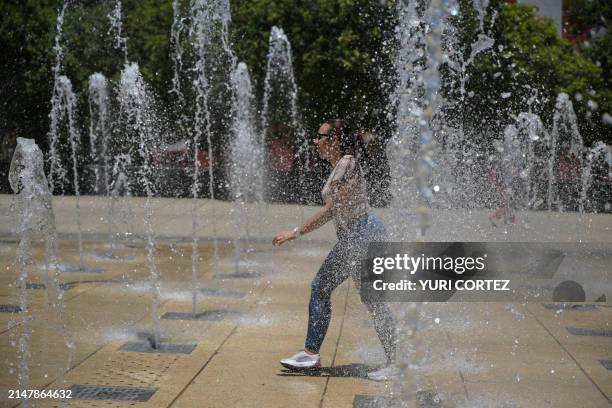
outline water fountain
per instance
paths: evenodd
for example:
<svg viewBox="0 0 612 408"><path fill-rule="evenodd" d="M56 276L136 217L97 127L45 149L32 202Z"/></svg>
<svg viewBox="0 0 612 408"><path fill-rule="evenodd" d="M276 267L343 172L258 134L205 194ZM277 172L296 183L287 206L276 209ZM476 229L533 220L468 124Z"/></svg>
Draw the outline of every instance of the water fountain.
<svg viewBox="0 0 612 408"><path fill-rule="evenodd" d="M466 188L477 185L482 177L482 169L475 166L475 172L467 172L467 180L453 179L461 161L466 162L479 153L475 146L467 144L470 131L446 119L444 106L469 103L467 98L474 96L466 93L467 71L478 55L491 49L495 42L483 31L487 1L474 2L479 15L480 31L465 60L456 58L461 56L454 43L452 27L443 22L444 16L457 15L457 2L440 0L431 2L399 1L398 13L397 42L399 46L396 63L397 73L397 85L392 101L392 107L396 112L396 130L390 142L388 151L392 172L392 216L394 220L408 220L407 224L391 226L393 240L411 241L423 239L429 225L429 203L432 197L431 178L434 171L436 179L442 181L432 190L448 188L444 184L451 181ZM528 102L529 112L520 113L511 124L506 127L502 137L496 144L498 154L491 156L491 162L500 164L501 187L511 200L506 205L525 210L541 208L545 202L550 209L561 196L578 197L577 191L570 191L563 184L570 178L575 181L579 178L582 184L579 205L571 206L582 212L588 204L590 158L598 157L597 161L603 165L606 148L600 145L595 146L584 158L583 145L569 96L562 94L558 97L550 135L537 115L533 114L531 107L537 97L536 88ZM413 401L419 387L418 373L423 352L420 348L419 332L420 304L402 304L397 317L399 323L399 366L401 374L394 382L391 394L399 406L408 406ZM446 101L437 93L439 80L436 70L442 63L457 75L457 84L451 84L451 95L458 94L454 100ZM441 176L432 154L432 131L443 144L437 147L440 161L450 163ZM409 227L418 224L418 233L414 234ZM420 220L413 219L415 213L420 213ZM439 45L442 38L448 42L443 46ZM484 195L475 191L472 198ZM459 199L459 207L468 203ZM562 187L567 189L563 194L558 193ZM451 188L449 196L455 198ZM406 163L417 163L414 167ZM541 181L546 180L548 188Z"/></svg>
<svg viewBox="0 0 612 408"><path fill-rule="evenodd" d="M261 171L264 165L264 154L263 147L256 131L254 116L254 96L247 66L241 62L232 74L231 81L235 91L235 96L233 104L232 140L230 150L231 155L230 172L230 183L235 209L235 221L236 235L234 239L235 255L235 274L239 274L239 265L242 257L240 247L241 240L249 240L249 217L247 203L252 202L261 202L263 189Z"/></svg>
<svg viewBox="0 0 612 408"><path fill-rule="evenodd" d="M109 163L110 159L109 154L110 120L110 103L107 79L101 73L94 73L89 78L89 93L88 97L90 121L89 125L90 155L93 163L95 180L94 189L94 193L98 195L102 183L104 194L109 195Z"/></svg>
<svg viewBox="0 0 612 408"><path fill-rule="evenodd" d="M479 155L479 147L472 141L468 134L476 129L465 129L464 117L467 108L474 93L466 91L466 84L470 78L469 71L478 56L492 49L494 41L485 31L484 21L488 4L488 0L475 0L470 4L466 3L464 7L473 7L478 14L478 28L475 39L469 46L469 53L465 53L460 43L460 37L454 24L445 24L441 37L443 50L446 56L444 62L448 78L449 98L443 98L439 95L439 108L434 114L436 148L437 168L435 173L436 185L436 196L434 200L438 205L448 208L458 205L463 206L473 201L474 196L478 194L479 188L473 180L481 176L482 170L476 162ZM459 19L459 8L453 17ZM456 112L450 116L448 112Z"/></svg>
<svg viewBox="0 0 612 408"><path fill-rule="evenodd" d="M191 37L195 39L194 52L196 56L195 68L196 76L194 83L196 108L194 115L194 127L190 132L193 136L192 145L194 162L193 167L192 190L193 201L192 208L192 312L195 317L197 310L198 280L198 266L199 260L197 231L198 227L197 204L199 185L199 168L198 153L203 131L206 136L208 147L209 190L212 201L214 197L213 153L212 148L210 106L209 108L210 85L208 60L213 26L221 16L214 13L216 9L210 10L210 6L197 1L192 3L191 16L193 21L190 32ZM181 66L181 59L182 51L177 32L175 47L175 80L174 85L180 103L183 98L180 92L179 70ZM218 244L215 230L213 239L214 251L214 269L218 268ZM175 12L175 22L178 18L178 5L173 5ZM216 221L212 219L212 228L216 230Z"/></svg>
<svg viewBox="0 0 612 408"><path fill-rule="evenodd" d="M80 219L80 191L77 153L80 142L80 136L76 122L76 112L77 98L72 89L72 85L69 79L62 74L63 52L62 45L64 17L69 1L65 0L59 12L56 21L56 32L53 49L55 56L55 63L52 71L54 76L53 91L51 100L50 127L47 135L49 142L49 176L48 180L51 194L58 185L64 194L67 172L62 163L67 160L63 157L62 134L62 126L65 119L70 148L72 167L73 186L76 200L76 214L79 256L79 263L77 267L66 265L62 267L68 271L88 271L83 262L83 252L82 235Z"/></svg>
<svg viewBox="0 0 612 408"><path fill-rule="evenodd" d="M580 174L583 167L584 143L578 128L576 115L574 111L572 102L567 94L561 92L557 98L553 119L553 127L551 133L551 158L549 162L549 182L547 198L547 204L549 212L555 204L559 211L578 208L577 202L580 192L571 187L580 178ZM566 204L562 200L566 196L570 201Z"/></svg>
<svg viewBox="0 0 612 408"><path fill-rule="evenodd" d="M66 171L62 168L61 163L63 159L61 153L61 127L64 120L66 123L67 131L67 135L70 151L70 157L72 164L72 179L75 198L79 262L77 268L68 267L74 271L87 271L83 261L83 249L80 208L79 157L78 153L80 148L80 135L76 121L77 98L72 89L72 85L69 79L62 75L57 77L52 101L50 139L50 146L56 146L51 149L50 156L51 166L49 183L52 186L59 182L64 192L64 184L66 176ZM56 174L60 175L57 180L51 178ZM60 163L56 166L54 163Z"/></svg>
<svg viewBox="0 0 612 408"><path fill-rule="evenodd" d="M442 45L442 37L449 15L457 14L457 4L453 1L434 0L428 3L405 0L398 2L398 15L397 40L399 47L396 60L397 85L392 100L392 110L397 112L396 130L387 148L392 172L392 196L391 209L395 219L408 220L408 225L403 224L391 229L392 239L406 241L422 240L431 224L430 204L434 188L430 185L435 164L434 159L433 132L440 130L432 120L441 102L439 95L439 64L447 62L449 57ZM400 373L393 382L391 389L394 404L407 407L417 399L420 385L412 369L420 364L422 353L418 331L421 306L419 302L404 304L397 316L398 358L396 364ZM405 216L409 213L418 214L418 221ZM411 227L410 222L416 222L418 227L415 235Z"/></svg>
<svg viewBox="0 0 612 408"><path fill-rule="evenodd" d="M208 186L211 199L215 198L213 145L222 145L226 141L220 137L223 121L228 121L229 171L234 227L234 273L217 277L254 277L240 270L245 261L241 245L249 236L249 210L264 198L262 170L265 162L265 147L278 123L287 124L297 135L297 145L303 146L297 106L297 87L293 73L291 47L283 29L272 27L265 78L261 123L255 119L255 100L247 66L236 62L228 40L229 5L227 1L190 0L187 14L181 0L173 0L174 21L171 36L175 69L171 93L176 95L179 114L177 134L187 137L193 164L191 172L191 313L171 313L169 318L205 320L207 313L198 313L200 242L199 198L202 193L201 146L206 146L208 157ZM476 154L476 146L467 145L464 127L445 121L445 108L454 103L469 103L466 87L469 68L478 56L492 47L494 41L485 34L484 25L488 0L474 0L480 29L471 50L465 58L456 48L443 46L445 32L453 42L453 31L446 17L456 14L457 2L449 0L400 0L397 36L399 47L396 64L397 82L391 109L397 117L395 133L388 146L393 176L393 218L406 223L390 224L392 241L422 241L432 234L434 194L450 184L463 185L463 179L454 178L461 161ZM161 302L160 273L157 265L152 200L155 194L153 154L161 138L159 114L155 109L153 95L140 74L138 64L125 64L118 90L118 119L111 116L108 81L100 74L91 75L89 84L90 134L91 157L94 161L95 191L105 190L108 200L108 247L113 248L115 218L120 199L127 206L127 197L144 194L144 218L153 332L147 339L148 349L158 352L172 350L162 337L158 313ZM590 208L599 175L609 171L612 154L609 147L599 143L584 154L569 98L559 95L551 138L539 117L531 112L520 113L506 129L491 160L500 163L504 189L512 195L516 206L524 210L557 205L561 175L558 156L569 151L579 162L581 188L577 207L581 213ZM55 78L50 137L52 148L50 163L56 186L63 186L68 173L61 164L71 158L78 212L80 191L78 168L79 137L75 120L76 96L67 77L61 75L61 35L56 40L58 60ZM419 399L421 383L418 369L423 366L425 350L421 343L422 315L429 309L418 303L405 303L398 314L400 343L398 364L401 374L390 389L403 407ZM51 225L51 193L42 189L39 197L20 204L22 219L19 255L23 336L20 346L21 359L20 388L28 388L27 344L30 333L26 314L28 303L25 283L29 274L27 258L31 239L32 205L42 205L45 229ZM446 101L440 93L439 66L446 63L457 72L457 101ZM118 0L109 16L115 48L121 50L127 62L127 49L121 21L122 3ZM54 232L44 232L52 237L45 263L55 278L58 274ZM20 197L27 192L22 186L46 185L46 181L31 183L20 182L16 164L11 171L11 184ZM216 115L219 93L231 94L232 113ZM214 272L218 271L219 259L214 211L210 216L214 247ZM439 156L449 163L440 178ZM62 147L63 120L68 130L67 144ZM25 140L20 140L20 152L32 151ZM448 199L448 208L453 210L467 202L460 200L455 208ZM38 166L40 153L32 153L37 157L29 162ZM82 245L79 226L79 244L82 268ZM548 189L539 183L548 176ZM61 33L62 9L57 30ZM456 193L451 188L447 196L454 198ZM465 177L478 178L476 171ZM129 346L122 351L138 351ZM476 185L471 178L466 184ZM435 146L440 140L447 144Z"/></svg>
<svg viewBox="0 0 612 408"><path fill-rule="evenodd" d="M308 153L308 144L299 120L298 103L298 91L294 73L291 45L287 36L281 28L273 26L270 33L262 103L261 122L261 136L260 145L269 147L273 139L280 137L276 133L280 131L292 135L295 139L290 142L293 150L297 150L292 159ZM271 185L284 187L284 184L272 170L264 166L260 176L269 181ZM299 168L299 185L303 186L304 170ZM266 193L269 198L279 199L273 190Z"/></svg>
<svg viewBox="0 0 612 408"><path fill-rule="evenodd" d="M581 189L579 207L579 212L582 213L592 205L589 200L589 196L596 196L598 191L591 191L596 177L601 178L609 177L612 167L612 148L604 143L600 141L594 144L592 148L588 149L584 166L581 177Z"/></svg>
<svg viewBox="0 0 612 408"><path fill-rule="evenodd" d="M112 252L113 248L122 247L122 245L115 243L115 237L118 236L117 225L120 221L124 226L123 231L124 237L130 237L134 229L132 223L133 218L132 209L128 200L132 195L130 181L128 175L132 167L132 159L129 154L125 153L116 155L113 160L113 166L109 176L107 214L107 252L103 255L98 255L97 258L108 259L122 259L127 260L132 258L129 256L117 254ZM117 208L120 203L120 208Z"/></svg>
<svg viewBox="0 0 612 408"><path fill-rule="evenodd" d="M32 139L18 138L16 148L11 163L9 178L10 184L16 196L18 219L15 232L20 236L17 260L20 272L19 280L20 296L21 335L19 342L19 352L20 360L18 380L20 389L28 389L30 384L29 361L30 357L29 344L31 334L30 321L33 317L28 300L27 285L34 262L31 245L37 240L44 240L44 258L47 298L50 302L50 309L55 313L56 323L63 336L68 352L67 364L60 374L60 383L63 384L63 373L71 368L75 350L75 345L67 329L64 315L63 290L60 284L57 260L57 237L52 202L52 196L44 171L44 160L42 152ZM28 407L30 402L24 399L23 406Z"/></svg>
<svg viewBox="0 0 612 408"><path fill-rule="evenodd" d="M404 1L398 3L398 21L397 34L398 48L395 66L397 71L397 84L392 99L390 112L396 112L396 130L388 144L388 155L390 163L395 163L391 168L391 184L392 198L391 209L396 219L410 220L416 209L414 181L415 170L413 166L418 148L418 129L423 109L422 95L424 86L421 74L425 68L421 56L424 52L425 30L425 25L414 1ZM392 224L390 233L396 241L406 239L404 226Z"/></svg>
<svg viewBox="0 0 612 408"><path fill-rule="evenodd" d="M108 32L108 34L114 36L113 48L120 50L123 55L125 64L128 60L127 38L123 37L122 7L122 3L121 0L116 0L115 6L111 12L107 15L110 25Z"/></svg>
<svg viewBox="0 0 612 408"><path fill-rule="evenodd" d="M124 200L124 206L127 210L128 215L126 219L131 219L130 213L131 213L129 205L125 199L132 196L130 181L128 176L129 172L132 167L132 162L130 154L119 154L115 156L113 165L111 178L112 182L109 186L110 190L111 206L114 206L121 196ZM113 209L109 207L109 222L108 227L109 241L109 246L112 247L112 240L115 235L112 231L113 223L113 217L110 215L114 213ZM128 235L133 228L127 228Z"/></svg>
<svg viewBox="0 0 612 408"><path fill-rule="evenodd" d="M528 151L530 144L528 139L521 139L518 128L512 124L505 127L503 140L496 143L497 154L494 159L499 165L498 183L501 197L499 206L503 209L505 225L512 217L511 208L525 209L528 205L528 187L525 185L529 183L527 176L530 172L530 167L531 163L528 160Z"/></svg>
<svg viewBox="0 0 612 408"><path fill-rule="evenodd" d="M526 166L521 175L526 184L525 208L539 209L546 199L546 185L544 184L548 177L548 163L551 157L549 148L550 136L538 115L528 112L521 112L516 119L516 124L518 132L518 137L521 143L527 144L525 155Z"/></svg>
<svg viewBox="0 0 612 408"><path fill-rule="evenodd" d="M149 281L152 299L151 312L154 325L153 347L157 347L160 343L160 322L158 311L160 300L160 278L155 259L155 240L152 224L153 210L151 206L151 199L154 193L154 187L152 182L153 170L151 160L151 155L159 136L157 132L159 128L155 122L152 97L140 73L138 63L126 64L121 76L120 87L118 94L120 109L120 117L127 135L128 149L126 153L133 157L133 163L138 163L138 182L143 188L146 196L144 221L147 244L147 260L150 276Z"/></svg>
<svg viewBox="0 0 612 408"><path fill-rule="evenodd" d="M90 152L94 168L95 181L94 188L94 193L98 194L101 188L106 197L107 205L107 212L106 221L108 233L108 251L103 255L96 255L97 258L118 259L122 256L112 253L114 242L113 224L115 216L115 204L119 196L130 196L129 182L127 175L131 158L127 155L119 155L112 161L110 144L111 132L110 101L109 96L108 81L102 74L96 73L89 77L89 106L90 122L89 126Z"/></svg>
<svg viewBox="0 0 612 408"><path fill-rule="evenodd" d="M172 4L173 14L173 22L171 28L170 39L172 50L173 70L172 87L169 93L175 95L176 99L176 107L178 114L177 127L182 134L189 134L187 114L185 110L185 96L183 93L183 87L181 82L183 69L183 60L184 48L181 39L184 34L186 18L182 17L181 0L173 0Z"/></svg>
<svg viewBox="0 0 612 408"><path fill-rule="evenodd" d="M230 44L228 26L231 16L228 1L209 2L197 0L190 3L187 17L182 17L182 6L180 0L174 0L172 5L174 17L171 31L172 53L174 72L171 93L175 95L179 111L178 129L190 137L193 151L193 163L191 192L192 198L192 313L196 315L197 294L202 290L198 288L198 274L199 258L198 247L199 241L198 234L199 224L197 211L200 188L200 166L199 151L204 138L207 146L208 178L208 190L211 201L215 199L215 177L213 172L216 161L213 152L213 119L210 112L225 98L218 98L219 92L229 94L233 92L229 83L229 75L236 65L236 59ZM219 270L219 254L215 211L213 205L210 220L213 239L213 271ZM196 106L190 118L183 106ZM218 44L221 44L222 53L219 53ZM224 126L224 117L219 125ZM212 92L216 92L216 99Z"/></svg>
<svg viewBox="0 0 612 408"><path fill-rule="evenodd" d="M57 180L63 187L63 182L66 176L66 172L63 167L59 149L59 122L61 101L62 95L60 78L62 69L63 53L61 43L63 36L63 28L65 12L69 1L64 1L63 5L58 14L56 22L56 33L54 43L53 51L55 55L55 63L52 69L54 77L51 104L52 108L50 114L50 129L48 133L49 145L49 184L51 193L53 193L55 186Z"/></svg>

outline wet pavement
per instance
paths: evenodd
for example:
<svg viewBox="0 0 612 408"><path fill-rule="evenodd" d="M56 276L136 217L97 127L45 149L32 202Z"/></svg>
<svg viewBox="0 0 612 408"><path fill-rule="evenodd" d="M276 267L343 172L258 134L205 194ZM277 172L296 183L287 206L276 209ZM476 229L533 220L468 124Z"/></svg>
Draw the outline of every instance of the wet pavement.
<svg viewBox="0 0 612 408"><path fill-rule="evenodd" d="M44 273L41 244L34 245L27 292L28 304L30 389L73 389L69 407L354 407L388 406L393 404L392 384L369 381L365 374L383 364L384 356L367 313L352 283L346 282L333 293L333 318L321 353L323 369L311 372L289 372L277 363L303 346L311 279L334 241L331 225L279 249L268 243L275 230L293 227L316 208L274 205L250 209L253 219L263 220L252 226L237 271L245 276L237 279L231 237L237 233L230 214L231 204L201 200L197 202L200 235L196 316L192 311L191 265L191 200L154 199L157 265L161 275L161 295L158 315L175 317L161 319L160 345L154 345L151 297L141 223L142 199L131 199L131 215L125 223L116 222L117 231L131 223L132 235L118 237L110 258L106 241L105 204L102 198L84 197L81 201L83 213L85 265L100 272L62 272L65 310L62 317L48 304L55 291ZM418 379L423 396L411 406L478 407L609 407L612 396L612 370L611 304L587 293L587 302L577 307L550 306L551 302L509 303L431 303L423 305L420 330L423 361L409 374ZM0 369L0 406L17 406L20 401L8 399L8 390L18 389L19 358L18 347L24 321L16 308L19 304L18 271L15 263L18 238L11 233L10 196L0 196L0 306ZM590 223L576 223L576 214L523 214L520 227L506 233L491 229L485 211L461 214L480 235L538 239L548 234L552 239L610 241L611 215L591 216ZM54 206L60 239L60 263L69 266L78 263L73 198L56 199ZM215 266L211 230L218 231L220 262ZM57 400L31 400L31 406L61 406ZM68 363L68 342L75 345L67 374L60 378ZM451 214L440 214L441 222L455 218ZM384 209L379 213L384 220L388 215ZM404 305L400 303L391 306L396 310Z"/></svg>

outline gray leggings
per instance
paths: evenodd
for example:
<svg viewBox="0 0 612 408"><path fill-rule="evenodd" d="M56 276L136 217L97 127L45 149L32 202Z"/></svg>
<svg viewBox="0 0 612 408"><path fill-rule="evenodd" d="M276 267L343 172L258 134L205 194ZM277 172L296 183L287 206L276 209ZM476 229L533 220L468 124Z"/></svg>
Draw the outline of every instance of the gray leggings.
<svg viewBox="0 0 612 408"><path fill-rule="evenodd" d="M381 221L375 216L370 214L356 220L347 231L338 233L339 240L326 258L312 282L310 299L308 328L305 346L310 351L318 352L324 340L331 318L332 307L330 299L333 291L350 276L359 290L360 284L360 270L361 260L366 257L368 242L384 240L385 230ZM385 303L379 302L364 302L372 317L375 329L381 342L387 358L391 363L395 358L396 345L395 332L395 323L391 311Z"/></svg>

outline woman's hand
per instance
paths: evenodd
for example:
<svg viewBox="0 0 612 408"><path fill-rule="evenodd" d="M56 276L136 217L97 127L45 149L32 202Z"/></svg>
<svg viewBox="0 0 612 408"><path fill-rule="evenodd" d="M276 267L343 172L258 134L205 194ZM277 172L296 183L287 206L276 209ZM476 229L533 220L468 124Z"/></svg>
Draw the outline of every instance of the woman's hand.
<svg viewBox="0 0 612 408"><path fill-rule="evenodd" d="M286 231L282 231L277 234L276 235L273 239L273 243L275 246L279 246L288 241L292 240L296 238L295 233L296 232L288 230Z"/></svg>
<svg viewBox="0 0 612 408"><path fill-rule="evenodd" d="M324 206L318 210L315 214L304 223L300 227L293 231L280 231L273 239L273 243L275 246L279 246L286 242L297 238L297 236L302 236L318 228L323 225L332 218L333 211L331 199L328 198ZM299 235L294 232L299 230Z"/></svg>

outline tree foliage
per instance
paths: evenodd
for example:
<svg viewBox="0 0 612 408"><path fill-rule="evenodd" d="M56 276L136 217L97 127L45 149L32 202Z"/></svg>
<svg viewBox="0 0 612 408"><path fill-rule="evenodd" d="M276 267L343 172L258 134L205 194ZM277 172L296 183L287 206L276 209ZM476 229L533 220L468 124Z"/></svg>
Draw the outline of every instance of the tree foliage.
<svg viewBox="0 0 612 408"><path fill-rule="evenodd" d="M14 0L0 2L0 44L2 44L2 57L0 61L0 129L3 137L14 134L24 137L39 137L41 133L46 133L46 126L42 125L47 121L49 101L51 93L51 71L53 60L52 46L54 35L57 0Z"/></svg>
<svg viewBox="0 0 612 408"><path fill-rule="evenodd" d="M513 116L521 112L531 110L541 116L544 122L550 125L556 97L561 92L569 93L579 118L579 125L586 143L590 145L597 140L612 142L612 129L601 121L601 114L612 110L610 94L605 71L586 54L579 51L567 40L560 38L552 20L538 16L535 6L510 4L497 0L490 3L484 25L485 32L496 41L493 48L477 56L465 72L467 101L461 105L456 113L468 128L479 128L484 131L491 130L490 134L497 134ZM455 21L459 34L459 46L463 51L461 58L467 60L471 51L471 45L476 39L479 29L469 1L461 1L461 12ZM446 84L458 81L457 74L447 73ZM455 92L451 97L457 98L456 87Z"/></svg>
<svg viewBox="0 0 612 408"><path fill-rule="evenodd" d="M232 20L230 28L237 57L248 64L260 98L262 90L269 33L273 25L284 28L292 44L305 128L310 131L322 117L341 116L349 119L353 125L376 129L380 134L389 135L388 99L393 83L395 2L390 0L231 0ZM490 0L484 24L486 33L495 39L494 49L477 56L466 72L466 101L456 115L468 126L500 129L511 116L528 109L527 102L537 89L538 97L530 107L549 123L556 94L564 91L572 97L585 141L589 144L598 139L612 143L611 126L603 123L602 113L612 114L611 57L612 53L611 6L606 0L566 1L567 30L571 38L581 37L574 44L559 37L551 21L538 16L534 7ZM0 131L2 135L34 137L45 149L49 118L56 16L63 2L59 0L7 0L0 3L0 42L4 51L0 65ZM70 78L80 99L80 116L86 117L87 78L98 71L116 82L125 61L121 50L114 47L108 17L114 6L114 1L95 0L86 2L71 2L67 9L62 44L65 55L62 72ZM138 62L144 77L164 106L169 106L172 71L170 32L172 21L172 0L123 0L123 35L127 38L128 60ZM480 27L470 0L460 0L461 12L456 20L462 58L467 58ZM456 87L446 89L449 96L456 96Z"/></svg>
<svg viewBox="0 0 612 408"><path fill-rule="evenodd" d="M292 45L296 72L301 92L301 102L309 129L323 118L333 116L345 117L357 125L372 127L384 126L384 114L388 99L390 71L392 67L392 56L389 52L393 38L395 22L393 2L361 0L318 0L308 1L282 0L248 0L233 2L232 20L233 37L238 56L249 65L260 88L263 80L269 33L273 25L284 28Z"/></svg>

